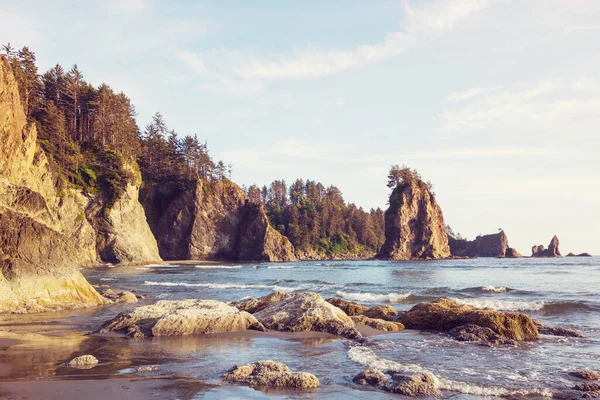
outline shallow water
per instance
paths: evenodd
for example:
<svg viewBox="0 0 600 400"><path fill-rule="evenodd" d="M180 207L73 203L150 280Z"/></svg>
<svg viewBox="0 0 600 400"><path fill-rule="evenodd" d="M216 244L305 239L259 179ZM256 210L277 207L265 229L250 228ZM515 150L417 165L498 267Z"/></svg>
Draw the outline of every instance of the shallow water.
<svg viewBox="0 0 600 400"><path fill-rule="evenodd" d="M396 398L400 396L369 390L353 384L351 378L367 366L404 371L429 371L439 378L445 397L474 398L496 396L537 398L551 395L568 398L573 395L569 390L576 382L567 372L587 368L600 370L600 257L587 258L537 259L485 259L420 262L357 261L305 262L278 264L171 265L106 268L83 271L92 284L136 291L148 297L141 304L161 299L201 298L228 301L248 296L258 297L277 290L293 293L312 290L326 297L336 296L368 304L389 304L399 310L404 310L419 302L448 296L462 303L523 312L542 321L545 325L570 327L581 331L585 338L567 338L544 336L541 341L513 347L489 348L470 343L461 343L439 334L407 330L399 333L376 336L369 345L361 346L337 338L273 337L164 338L133 341L122 337L90 337L50 356L40 350L11 348L9 352L0 355L0 363L12 363L12 371L4 379L17 379L29 376L42 376L65 379L81 379L136 376L155 377L173 376L200 379L209 384L219 384L218 376L234 364L272 358L288 364L292 369L313 372L322 382L321 388L308 392L261 392L239 387L217 386L197 394L198 398L247 397L262 398ZM105 320L133 305L114 305L97 309L40 316L25 325L35 323L37 331L94 330ZM76 355L94 353L103 363L90 370L73 370L60 364ZM0 325L17 332L22 317L6 317ZM158 371L146 373L134 372L138 365L159 365Z"/></svg>

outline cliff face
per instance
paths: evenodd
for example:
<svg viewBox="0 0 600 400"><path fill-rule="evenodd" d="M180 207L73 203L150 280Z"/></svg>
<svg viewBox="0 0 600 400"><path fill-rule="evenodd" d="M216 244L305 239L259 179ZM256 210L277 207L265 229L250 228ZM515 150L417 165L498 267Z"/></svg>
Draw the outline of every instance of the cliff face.
<svg viewBox="0 0 600 400"><path fill-rule="evenodd" d="M105 301L85 280L75 266L96 263L95 232L82 215L85 200L79 194L67 191L56 192L54 177L48 168L48 163L44 153L37 144L37 132L34 125L27 123L19 98L17 84L7 61L1 58L0 66L0 312L10 311L15 312L37 311L53 308L77 307L100 304Z"/></svg>
<svg viewBox="0 0 600 400"><path fill-rule="evenodd" d="M557 237L558 236L554 236L551 241L547 249L545 249L543 245L532 246L532 253L531 257L562 257L559 248L559 241Z"/></svg>
<svg viewBox="0 0 600 400"><path fill-rule="evenodd" d="M378 257L396 260L421 259L438 259L450 257L450 250L442 210L424 182L412 180L412 182L396 187L392 193L389 200L390 205L385 214L385 242Z"/></svg>
<svg viewBox="0 0 600 400"><path fill-rule="evenodd" d="M474 241L461 240L449 237L449 243L452 256L475 257L505 257L508 249L508 239L503 230L494 234L479 236ZM514 254L511 250L511 255Z"/></svg>
<svg viewBox="0 0 600 400"><path fill-rule="evenodd" d="M150 220L150 225L156 237L161 256L166 259L221 259L243 261L295 261L294 250L289 240L276 231L269 225L267 217L262 207L248 202L246 195L240 187L228 180L213 182L205 182L200 180L193 188L186 190L169 183L158 184L143 191L143 202Z"/></svg>

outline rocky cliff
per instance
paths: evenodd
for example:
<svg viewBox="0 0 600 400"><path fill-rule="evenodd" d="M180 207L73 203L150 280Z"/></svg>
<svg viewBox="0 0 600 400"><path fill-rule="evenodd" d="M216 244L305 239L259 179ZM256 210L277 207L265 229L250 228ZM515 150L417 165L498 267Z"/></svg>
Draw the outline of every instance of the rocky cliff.
<svg viewBox="0 0 600 400"><path fill-rule="evenodd" d="M532 253L531 257L562 257L559 248L559 241L556 235L551 240L550 244L546 250L543 245L536 245L532 247Z"/></svg>
<svg viewBox="0 0 600 400"><path fill-rule="evenodd" d="M399 185L393 190L389 200L389 207L385 213L385 242L378 257L396 260L421 259L438 259L450 257L450 250L442 211L426 184L419 180L415 179L409 182Z"/></svg>
<svg viewBox="0 0 600 400"><path fill-rule="evenodd" d="M3 57L0 62L0 312L16 312L37 311L53 308L77 307L101 304L105 301L87 282L77 269L77 265L88 265L96 262L95 233L82 214L84 199L81 195L65 190L57 191L55 178L49 170L46 156L37 144L37 133L35 125L28 123L20 103L17 84L7 61Z"/></svg>
<svg viewBox="0 0 600 400"><path fill-rule="evenodd" d="M452 256L469 257L506 257L508 252L509 257L514 258L519 253L512 249L509 251L508 239L503 230L497 233L479 236L474 240L470 241L462 239L457 239L449 236L449 243Z"/></svg>
<svg viewBox="0 0 600 400"><path fill-rule="evenodd" d="M166 259L195 259L199 260L216 259L243 261L290 261L295 260L293 247L289 240L271 227L262 206L249 202L244 191L231 181L225 179L215 182L199 181L190 187L182 187L174 183L157 184L145 189L142 194L143 203L149 218L150 226L157 239L160 255Z"/></svg>

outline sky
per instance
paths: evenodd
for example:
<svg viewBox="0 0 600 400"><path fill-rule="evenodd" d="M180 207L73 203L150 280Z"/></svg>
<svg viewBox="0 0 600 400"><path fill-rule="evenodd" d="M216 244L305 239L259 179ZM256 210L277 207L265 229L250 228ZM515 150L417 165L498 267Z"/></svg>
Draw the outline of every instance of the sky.
<svg viewBox="0 0 600 400"><path fill-rule="evenodd" d="M88 82L98 85L104 82L128 95L137 108L139 125L143 128L157 110L163 114L168 125L181 135L196 134L208 143L213 158L233 164L233 180L239 184L267 184L275 179L309 178L339 187L347 200L365 208L385 208L389 193L386 177L391 164L408 165L432 182L447 224L468 238L505 229L511 246L528 256L534 243L548 245L553 234L559 236L562 252L600 252L600 0L310 0L300 1L269 0L161 1L157 0L21 1L0 0L0 42L19 47L27 45L36 53L40 71L59 63L67 68L76 62Z"/></svg>

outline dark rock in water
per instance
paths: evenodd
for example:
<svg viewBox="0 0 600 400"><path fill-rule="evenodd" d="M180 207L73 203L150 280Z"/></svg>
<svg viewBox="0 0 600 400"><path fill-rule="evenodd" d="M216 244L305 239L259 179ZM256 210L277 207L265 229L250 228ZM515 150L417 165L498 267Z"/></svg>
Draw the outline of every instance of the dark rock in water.
<svg viewBox="0 0 600 400"><path fill-rule="evenodd" d="M576 390L588 392L600 392L600 383L581 383L574 386L575 391Z"/></svg>
<svg viewBox="0 0 600 400"><path fill-rule="evenodd" d="M200 180L191 187L183 188L172 183L160 183L145 189L142 193L142 201L149 217L150 226L157 239L160 255L166 259L224 259L240 261L295 261L294 249L289 240L271 227L262 205L249 202L245 192L233 182L225 179L215 182Z"/></svg>
<svg viewBox="0 0 600 400"><path fill-rule="evenodd" d="M138 297L134 293L127 291L123 291L108 289L102 292L102 296L103 296L112 301L118 303L122 302L127 303L135 303L138 301Z"/></svg>
<svg viewBox="0 0 600 400"><path fill-rule="evenodd" d="M421 329L448 332L457 327L470 324L479 326L483 328L489 328L497 334L516 341L540 339L538 330L532 319L522 313L497 311L489 308L480 309L466 305L460 305L448 299L439 299L430 303L421 303L414 306L402 315L401 322L409 329Z"/></svg>
<svg viewBox="0 0 600 400"><path fill-rule="evenodd" d="M250 364L236 365L220 378L226 381L240 383L255 387L263 387L286 388L303 389L316 388L321 384L315 375L305 372L293 372L283 363L271 360L262 360Z"/></svg>
<svg viewBox="0 0 600 400"><path fill-rule="evenodd" d="M547 249L545 249L543 245L537 245L532 247L532 253L531 257L546 257L550 258L555 257L560 257L561 255L559 248L559 241L557 237L558 236L554 236L551 241Z"/></svg>
<svg viewBox="0 0 600 400"><path fill-rule="evenodd" d="M378 330L390 332L396 332L400 331L404 329L404 325L399 322L385 321L387 320L370 318L363 315L357 315L349 317L357 324L365 325Z"/></svg>
<svg viewBox="0 0 600 400"><path fill-rule="evenodd" d="M497 233L479 236L474 240L470 241L462 239L457 239L450 236L448 240L452 256L469 257L505 257L508 248L508 239L503 230Z"/></svg>
<svg viewBox="0 0 600 400"><path fill-rule="evenodd" d="M252 314L258 312L262 310L271 304L294 297L292 295L281 292L274 292L270 294L257 299L253 298L246 298L232 304L241 311L245 311Z"/></svg>
<svg viewBox="0 0 600 400"><path fill-rule="evenodd" d="M590 370L583 370L579 371L571 372L570 375L575 376L575 377L587 380L600 380L600 373L595 372Z"/></svg>
<svg viewBox="0 0 600 400"><path fill-rule="evenodd" d="M338 298L329 298L325 300L331 304L339 308L345 312L348 316L352 316L361 315L365 313L369 308L369 307L350 301Z"/></svg>
<svg viewBox="0 0 600 400"><path fill-rule="evenodd" d="M516 341L500 335L489 328L471 324L456 327L449 332L449 334L459 341L482 342L487 345L493 346L494 345L504 345L508 344L512 345L516 344Z"/></svg>
<svg viewBox="0 0 600 400"><path fill-rule="evenodd" d="M506 249L505 258L522 258L522 255L515 249L510 247Z"/></svg>
<svg viewBox="0 0 600 400"><path fill-rule="evenodd" d="M361 385L380 386L382 387L387 384L389 380L388 376L379 370L375 369L369 368L355 376L353 379L353 382Z"/></svg>
<svg viewBox="0 0 600 400"><path fill-rule="evenodd" d="M340 309L327 302L318 294L309 292L294 295L290 298L269 305L262 310L253 315L267 328L279 331L296 332L304 332L308 331L329 333L353 339L363 337L354 327L354 323L350 317Z"/></svg>
<svg viewBox="0 0 600 400"><path fill-rule="evenodd" d="M540 334L569 337L584 337L580 333L575 330L569 328L559 327L549 327L543 326L538 328Z"/></svg>
<svg viewBox="0 0 600 400"><path fill-rule="evenodd" d="M450 250L442 211L426 183L414 178L412 181L398 185L393 191L389 200L390 205L385 214L385 242L378 256L379 258L396 260L423 259L442 259L450 256Z"/></svg>
<svg viewBox="0 0 600 400"><path fill-rule="evenodd" d="M575 254L571 252L567 254L567 257L592 257L592 255L588 253L585 253Z"/></svg>
<svg viewBox="0 0 600 400"><path fill-rule="evenodd" d="M370 308L363 313L366 317L377 319L381 319L387 321L395 321L398 317L398 312L390 306L384 305L379 306L375 306Z"/></svg>
<svg viewBox="0 0 600 400"><path fill-rule="evenodd" d="M118 314L115 318L106 322L98 332L100 333L119 332L133 337L201 335L205 334L243 331L249 329L265 331L265 327L253 316L225 303L213 300L189 300L169 301L163 300L151 305L139 307L132 310Z"/></svg>
<svg viewBox="0 0 600 400"><path fill-rule="evenodd" d="M441 397L441 392L434 376L428 373L421 373L410 376L399 374L393 374L393 382L390 386L390 392L412 397Z"/></svg>

